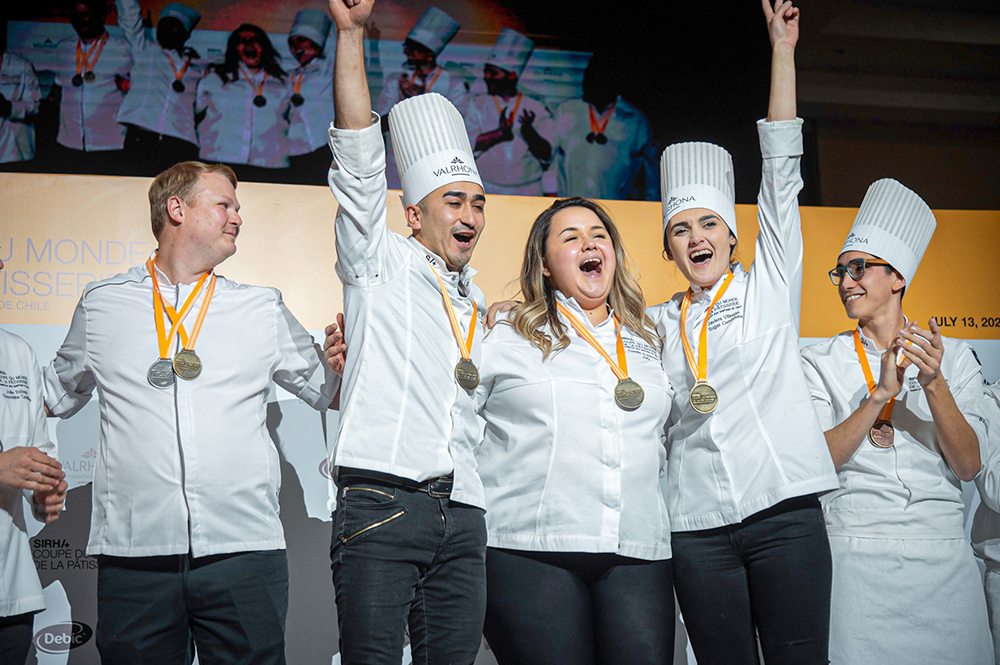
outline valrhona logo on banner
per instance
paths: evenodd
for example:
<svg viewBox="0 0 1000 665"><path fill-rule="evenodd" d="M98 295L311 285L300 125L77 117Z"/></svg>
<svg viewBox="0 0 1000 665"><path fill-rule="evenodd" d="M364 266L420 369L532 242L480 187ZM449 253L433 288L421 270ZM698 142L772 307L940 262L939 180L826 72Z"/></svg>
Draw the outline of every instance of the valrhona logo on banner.
<svg viewBox="0 0 1000 665"><path fill-rule="evenodd" d="M38 652L49 654L55 654L64 653L71 649L79 647L87 643L93 635L93 629L85 623L75 622L55 624L42 629L34 636L33 642Z"/></svg>

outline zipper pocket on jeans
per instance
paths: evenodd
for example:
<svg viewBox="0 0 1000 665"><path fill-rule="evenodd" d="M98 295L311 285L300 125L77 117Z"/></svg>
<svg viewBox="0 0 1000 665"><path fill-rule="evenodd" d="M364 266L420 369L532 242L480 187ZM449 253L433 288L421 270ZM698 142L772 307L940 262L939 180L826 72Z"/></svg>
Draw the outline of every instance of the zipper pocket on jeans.
<svg viewBox="0 0 1000 665"><path fill-rule="evenodd" d="M346 537L342 535L339 536L340 541L345 544L366 532L370 530L383 525L402 516L405 512L405 510L401 510L396 513L383 520L370 525L351 535Z"/></svg>
<svg viewBox="0 0 1000 665"><path fill-rule="evenodd" d="M384 491L377 489L361 486L349 486L343 488L342 492L342 496L346 498L348 490L355 491L365 491L375 493L387 497L391 499L394 498L394 495Z"/></svg>

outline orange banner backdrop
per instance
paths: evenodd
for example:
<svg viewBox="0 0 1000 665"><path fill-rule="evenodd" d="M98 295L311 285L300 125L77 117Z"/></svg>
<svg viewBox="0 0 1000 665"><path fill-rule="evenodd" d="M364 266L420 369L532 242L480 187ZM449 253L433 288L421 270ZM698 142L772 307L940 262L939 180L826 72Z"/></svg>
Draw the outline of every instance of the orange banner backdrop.
<svg viewBox="0 0 1000 665"><path fill-rule="evenodd" d="M0 257L7 265L0 275L0 323L67 325L84 285L141 264L156 245L150 230L146 191L151 180L143 178L17 174L0 174ZM329 190L321 187L244 183L237 188L244 224L239 239L239 252L219 268L219 273L237 281L279 287L291 311L311 330L322 329L341 308L341 285L336 276L333 222L337 206ZM1000 211L935 211L939 226L903 304L907 315L924 324L930 316L938 317L947 336L970 339L1000 339L1000 296L993 270L1000 262ZM835 263L856 211L848 208L801 208L805 246L801 332L802 337L827 337L854 326L845 316L835 288L825 274ZM513 297L529 224L552 200L543 198L490 196L487 206L487 226L472 263L480 272L476 280L490 300ZM605 203L621 229L627 247L639 271L647 302L656 303L687 287L681 275L662 257L660 204L618 201ZM757 227L755 206L736 206L741 239L737 254L746 265L752 260ZM399 197L390 192L389 225L395 232L406 233Z"/></svg>

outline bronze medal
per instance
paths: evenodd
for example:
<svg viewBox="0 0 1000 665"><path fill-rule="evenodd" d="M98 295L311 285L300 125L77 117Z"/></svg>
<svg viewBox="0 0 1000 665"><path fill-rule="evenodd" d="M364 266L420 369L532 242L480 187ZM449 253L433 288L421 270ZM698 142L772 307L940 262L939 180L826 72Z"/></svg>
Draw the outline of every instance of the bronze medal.
<svg viewBox="0 0 1000 665"><path fill-rule="evenodd" d="M264 107L267 103L266 99L263 95L257 94L253 100L253 104L258 107Z"/></svg>
<svg viewBox="0 0 1000 665"><path fill-rule="evenodd" d="M455 377L460 386L466 390L472 391L478 387L480 380L480 375L478 370L474 363L470 360L462 359L457 364L454 371Z"/></svg>
<svg viewBox="0 0 1000 665"><path fill-rule="evenodd" d="M879 448L890 448L894 446L894 429L890 421L883 420L877 420L871 428L869 432L869 439L872 444Z"/></svg>
<svg viewBox="0 0 1000 665"><path fill-rule="evenodd" d="M83 85L83 77L79 74L77 74L72 77L71 82L74 87L79 87Z"/></svg>
<svg viewBox="0 0 1000 665"><path fill-rule="evenodd" d="M623 409L630 410L637 409L642 403L644 399L644 391L638 383L629 378L619 381L615 388L614 394L615 400Z"/></svg>
<svg viewBox="0 0 1000 665"><path fill-rule="evenodd" d="M96 76L93 71L86 71L83 76L83 80L87 82L92 82L96 80Z"/></svg>
<svg viewBox="0 0 1000 665"><path fill-rule="evenodd" d="M178 93L183 93L185 90L185 84L180 80L175 80L172 84L172 89Z"/></svg>
<svg viewBox="0 0 1000 665"><path fill-rule="evenodd" d="M203 367L202 362L195 352L187 349L183 349L174 357L172 365L175 373L180 377L186 380L192 380L200 376Z"/></svg>
<svg viewBox="0 0 1000 665"><path fill-rule="evenodd" d="M702 414L710 414L717 408L719 400L718 393L711 385L706 382L699 382L692 389L689 396L689 401L693 409Z"/></svg>
<svg viewBox="0 0 1000 665"><path fill-rule="evenodd" d="M151 385L157 388L168 388L174 384L175 380L175 375L172 362L167 359L157 359L149 368L147 372L147 379Z"/></svg>
<svg viewBox="0 0 1000 665"><path fill-rule="evenodd" d="M302 95L298 93L296 93L291 96L291 104L297 107L302 106L304 102L304 99Z"/></svg>

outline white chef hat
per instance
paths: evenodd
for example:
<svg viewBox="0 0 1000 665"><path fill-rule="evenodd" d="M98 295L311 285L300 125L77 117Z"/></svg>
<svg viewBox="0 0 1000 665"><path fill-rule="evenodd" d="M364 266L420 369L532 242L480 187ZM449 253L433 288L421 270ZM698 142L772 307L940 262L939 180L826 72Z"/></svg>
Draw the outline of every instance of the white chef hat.
<svg viewBox="0 0 1000 665"><path fill-rule="evenodd" d="M736 221L734 174L732 158L726 150L713 144L702 142L685 142L668 146L662 153L660 167L663 214L663 231L666 232L668 220L679 212L694 208L703 208L711 210L720 216L734 236L738 237Z"/></svg>
<svg viewBox="0 0 1000 665"><path fill-rule="evenodd" d="M173 18L181 22L187 32L190 34L200 20L201 16L199 12L189 6L179 3L170 3L161 10L159 17L159 21L165 18Z"/></svg>
<svg viewBox="0 0 1000 665"><path fill-rule="evenodd" d="M330 18L322 11L315 9L304 9L297 12L288 36L301 36L310 39L322 49L325 45L331 23Z"/></svg>
<svg viewBox="0 0 1000 665"><path fill-rule="evenodd" d="M406 38L422 45L431 51L437 56L453 38L461 26L447 13L435 6L430 6L420 17Z"/></svg>
<svg viewBox="0 0 1000 665"><path fill-rule="evenodd" d="M918 195L893 179L880 179L870 186L863 200L853 225L840 253L855 251L870 254L886 261L903 276L908 287L934 233L936 221L932 211Z"/></svg>
<svg viewBox="0 0 1000 665"><path fill-rule="evenodd" d="M507 71L513 71L520 77L528 62L535 48L534 41L512 29L504 28L501 32L488 58L486 63Z"/></svg>
<svg viewBox="0 0 1000 665"><path fill-rule="evenodd" d="M438 188L454 182L470 182L482 185L462 116L449 100L437 93L427 93L409 98L396 104L389 114L389 127L397 167L402 185L404 205L416 205L426 196Z"/></svg>

